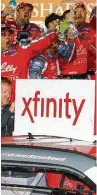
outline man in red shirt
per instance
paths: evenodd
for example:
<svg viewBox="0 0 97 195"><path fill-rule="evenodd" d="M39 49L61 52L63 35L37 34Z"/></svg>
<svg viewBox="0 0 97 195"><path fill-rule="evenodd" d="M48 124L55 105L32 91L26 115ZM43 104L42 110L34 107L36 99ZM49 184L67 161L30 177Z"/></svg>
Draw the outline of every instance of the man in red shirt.
<svg viewBox="0 0 97 195"><path fill-rule="evenodd" d="M14 92L14 88L15 80L20 78L21 79L26 79L28 75L28 68L31 57L32 58L42 53L47 49L49 48L53 41L57 39L57 36L55 32L54 31L50 31L43 34L39 37L31 42L31 44L23 48L19 47L19 45L18 44L14 45L12 45L11 40L11 36L10 29L6 28L8 27L3 27L1 30L1 47L2 51L1 60L2 67L1 68L1 74L3 77L7 77L11 79L12 81L13 90ZM13 98L14 100L14 97Z"/></svg>
<svg viewBox="0 0 97 195"><path fill-rule="evenodd" d="M33 79L45 78L46 79L55 79L59 78L60 73L58 59L57 55L58 51L56 45L57 45L56 41L54 41L49 49L46 51L41 55L36 57L30 61L29 70L29 77ZM54 30L59 26L60 20L60 16L54 13L50 14L45 18L45 25L48 30Z"/></svg>
<svg viewBox="0 0 97 195"><path fill-rule="evenodd" d="M95 71L95 62L96 58L95 43L95 35L96 37L95 31L91 28L90 24L88 24L84 21L86 21L86 10L85 5L81 2L74 4L74 6L72 12L73 13L72 16L74 19L74 24L76 27L78 31L78 37L75 37L77 38L70 40L69 38L68 41L76 43L75 44L75 55L74 55L72 60L68 63L65 62L61 63L61 68L60 66L61 71L65 78L67 78L68 77L77 79L76 78L80 79L81 78L83 79L88 77L87 71L88 72L90 66L92 66L93 71ZM70 32L68 29L68 39L70 36L71 30ZM92 60L91 62L91 58L92 56Z"/></svg>
<svg viewBox="0 0 97 195"><path fill-rule="evenodd" d="M96 64L96 31L91 24L91 20L90 23L86 23L86 8L84 4L80 2L81 3L76 3L74 7L75 16L77 28L79 32L81 37L88 42L89 46L89 49L87 57L87 71L90 71L87 73L91 75L91 72L94 76L95 78Z"/></svg>
<svg viewBox="0 0 97 195"><path fill-rule="evenodd" d="M59 61L63 64L64 64L64 59L61 58L61 62L60 59L60 57L58 53L58 49L60 42L59 40L55 41L54 41L49 49L41 55L36 57L30 61L29 70L29 77L35 79L43 78L48 79L56 79L61 78L60 75L60 65ZM61 17L54 13L53 13L49 15L48 15L45 20L45 24L48 30L52 30L56 29L58 33L58 31ZM67 58L69 59L72 58L73 52L74 44L70 45L69 43L67 47L66 46L65 48L66 44L64 44L65 50L64 54L65 52L64 58L68 57ZM59 39L59 34L58 37Z"/></svg>
<svg viewBox="0 0 97 195"><path fill-rule="evenodd" d="M7 14L10 14L6 12L5 13L5 9L2 13L3 17L2 15L2 23L6 22L8 27L11 27L9 28L15 31L15 35L14 33L13 38L21 31L26 31L30 32L33 38L33 39L40 35L41 34L41 30L36 24L32 23L30 23L31 15L34 8L32 4L28 3L21 2L17 7L16 10L16 20L12 19L14 20L7 20ZM11 12L11 8L10 11L8 8L8 12L9 11Z"/></svg>

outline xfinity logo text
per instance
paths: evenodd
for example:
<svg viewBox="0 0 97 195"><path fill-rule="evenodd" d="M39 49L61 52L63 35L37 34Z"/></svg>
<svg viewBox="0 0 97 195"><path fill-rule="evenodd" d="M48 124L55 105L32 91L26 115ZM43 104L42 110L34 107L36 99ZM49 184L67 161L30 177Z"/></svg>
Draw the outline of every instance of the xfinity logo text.
<svg viewBox="0 0 97 195"><path fill-rule="evenodd" d="M35 117L39 116L42 117L51 117L50 115L50 111L51 105L53 109L52 116L54 118L64 118L64 117L68 119L68 120L72 118L71 109L71 105L73 108L74 112L74 116L72 125L76 125L82 111L85 104L86 99L81 99L79 106L76 99L71 97L69 92L66 93L63 98L60 97L59 99L54 97L49 98L45 97L47 98L40 97L41 93L40 91L36 91L34 95L33 96L26 99L25 97L22 97L22 101L24 106L23 110L21 114L21 116L25 116L27 113L32 123L35 123ZM40 105L40 110L38 109L39 107ZM31 108L32 106L32 110ZM41 113L38 113L39 112Z"/></svg>

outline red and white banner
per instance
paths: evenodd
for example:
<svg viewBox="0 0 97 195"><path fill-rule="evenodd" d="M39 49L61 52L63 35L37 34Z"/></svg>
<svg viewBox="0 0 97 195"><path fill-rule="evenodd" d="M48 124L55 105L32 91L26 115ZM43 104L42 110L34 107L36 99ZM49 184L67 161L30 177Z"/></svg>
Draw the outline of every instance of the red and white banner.
<svg viewBox="0 0 97 195"><path fill-rule="evenodd" d="M94 132L94 114L95 92L95 81L90 80L30 80L32 79L25 80L19 79L21 80L16 80L16 101L15 110L15 128L14 135L24 135L29 133L29 131L33 135L48 135L73 138L89 141L92 141Z"/></svg>

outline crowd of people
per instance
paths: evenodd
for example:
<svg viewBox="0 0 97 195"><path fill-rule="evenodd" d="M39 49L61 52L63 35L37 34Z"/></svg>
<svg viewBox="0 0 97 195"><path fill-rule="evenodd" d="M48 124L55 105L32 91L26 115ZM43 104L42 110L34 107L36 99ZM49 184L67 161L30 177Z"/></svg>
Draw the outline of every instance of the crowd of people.
<svg viewBox="0 0 97 195"><path fill-rule="evenodd" d="M52 13L48 15L45 19L44 24L45 22L46 31L35 24L30 22L31 16L33 9L33 5L29 3L22 2L16 7L15 14L16 15L14 18L13 10L10 6L6 6L4 10L2 11L1 16L1 67L1 90L2 122L2 136L11 136L14 129L13 119L14 121L14 112L15 90L15 83L16 79L91 79L96 80L96 7L94 7L90 16L90 20L87 24L86 19L86 9L85 5L81 2L75 3L71 10L65 10L62 16L57 15L56 13ZM9 129L10 124L11 126L11 130L7 130Z"/></svg>

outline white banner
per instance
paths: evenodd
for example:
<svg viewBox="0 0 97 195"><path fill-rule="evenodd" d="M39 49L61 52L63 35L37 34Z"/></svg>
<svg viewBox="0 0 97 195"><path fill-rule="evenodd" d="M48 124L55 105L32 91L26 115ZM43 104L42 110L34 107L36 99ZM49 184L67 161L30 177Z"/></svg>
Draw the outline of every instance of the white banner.
<svg viewBox="0 0 97 195"><path fill-rule="evenodd" d="M94 113L95 91L95 82L91 80L37 80L33 80L29 79L25 80L19 79L21 80L16 80L16 93L15 116L15 128L14 135L24 135L30 133L33 135L49 135L56 136L73 138L82 140L91 141L93 140L94 126Z"/></svg>

